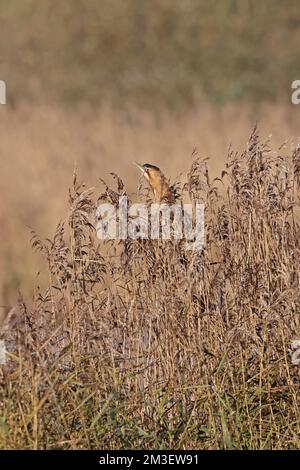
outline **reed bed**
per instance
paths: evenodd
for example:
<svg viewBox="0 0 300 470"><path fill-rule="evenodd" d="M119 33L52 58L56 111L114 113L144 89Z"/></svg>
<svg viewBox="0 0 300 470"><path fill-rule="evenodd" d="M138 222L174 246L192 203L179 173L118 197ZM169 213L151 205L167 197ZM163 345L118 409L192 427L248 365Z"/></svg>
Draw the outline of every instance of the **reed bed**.
<svg viewBox="0 0 300 470"><path fill-rule="evenodd" d="M201 252L188 252L174 240L144 240L100 241L96 236L94 218L98 201L117 203L119 195L127 194L126 187L118 176L101 192L81 184L75 174L69 196L69 211L64 222L58 224L53 238L45 240L32 232L32 246L44 256L49 281L46 289L36 286L32 302L25 301L20 292L18 304L7 315L1 331L8 352L6 364L0 366L0 447L11 449L134 449L294 449L300 447L299 385L300 369L291 359L291 342L300 337L299 317L300 307L299 277L300 234L299 217L300 149L273 151L269 142L262 142L255 126L244 151L229 150L226 166L218 178L211 178L206 161L194 152L191 166L177 186L182 198L205 203L205 246ZM150 196L142 187L139 197L145 200Z"/></svg>

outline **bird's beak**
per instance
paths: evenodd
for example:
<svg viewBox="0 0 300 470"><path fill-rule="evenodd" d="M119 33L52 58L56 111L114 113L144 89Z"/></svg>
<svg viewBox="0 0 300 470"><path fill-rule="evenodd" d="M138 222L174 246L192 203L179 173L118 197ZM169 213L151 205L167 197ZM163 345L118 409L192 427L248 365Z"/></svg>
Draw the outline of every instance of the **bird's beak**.
<svg viewBox="0 0 300 470"><path fill-rule="evenodd" d="M133 164L137 166L142 172L144 174L145 174L145 170L142 165L138 164L137 162L133 162Z"/></svg>

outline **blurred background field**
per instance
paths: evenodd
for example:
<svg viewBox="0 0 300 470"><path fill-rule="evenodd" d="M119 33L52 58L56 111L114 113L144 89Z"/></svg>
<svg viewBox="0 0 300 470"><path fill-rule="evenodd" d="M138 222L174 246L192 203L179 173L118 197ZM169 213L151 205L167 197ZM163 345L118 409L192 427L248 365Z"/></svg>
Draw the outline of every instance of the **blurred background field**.
<svg viewBox="0 0 300 470"><path fill-rule="evenodd" d="M298 0L75 0L21 0L0 0L0 77L7 85L7 104L0 107L0 335L10 352L6 365L0 367L0 448L20 449L71 448L122 448L299 449L299 366L290 360L291 342L299 337L299 205L300 141L300 107L291 103L291 83L300 78L300 12ZM206 221L207 245L196 257L183 253L173 239L164 244L146 240L120 244L122 255L109 257L92 230L89 222L97 198L104 190L99 178L108 181L107 200L114 185L110 171L119 175L133 200L138 197L139 175L132 162L157 164L173 182L189 171L186 185L193 200L205 200L208 208ZM239 153L231 152L231 168L221 181L207 180L207 175L218 176L225 166L229 146ZM79 180L96 189L89 194L76 183L69 195L75 167ZM208 156L208 170L198 162ZM194 147L200 160L191 161ZM30 244L33 229L36 252ZM263 143L270 137L270 146Z"/></svg>
<svg viewBox="0 0 300 470"><path fill-rule="evenodd" d="M110 170L119 173L133 192L137 187L137 173L131 161L157 163L172 179L188 168L193 147L197 147L200 155L209 157L212 171L215 175L223 166L230 142L237 149L243 147L256 120L264 137L272 133L275 147L286 141L288 148L299 136L299 108L290 104L291 82L300 77L299 20L299 6L297 1L249 1L155 0L148 2L133 0L59 2L55 0L39 2L33 0L5 2L0 2L1 20L0 43L0 78L7 84L7 105L0 107L0 148L1 162L0 183L1 259L1 305L13 305L19 288L29 297L33 289L33 280L39 267L39 259L30 249L30 227L43 236L52 235L57 221L66 216L68 190L75 164L88 186L99 186L99 176L108 179Z"/></svg>
<svg viewBox="0 0 300 470"><path fill-rule="evenodd" d="M129 102L152 109L164 105L173 109L183 105L189 106L199 99L220 103L242 100L259 102L279 98L288 101L290 83L300 72L299 27L299 3L295 0L266 0L262 2L255 0L226 0L222 1L188 0L154 0L150 1L130 0L81 0L61 2L57 0L46 0L39 2L33 0L2 2L1 0L1 39L0 43L1 73L8 83L10 101L16 102L23 98L36 102L41 98L71 105L82 101L96 104L108 101L118 107L127 108Z"/></svg>

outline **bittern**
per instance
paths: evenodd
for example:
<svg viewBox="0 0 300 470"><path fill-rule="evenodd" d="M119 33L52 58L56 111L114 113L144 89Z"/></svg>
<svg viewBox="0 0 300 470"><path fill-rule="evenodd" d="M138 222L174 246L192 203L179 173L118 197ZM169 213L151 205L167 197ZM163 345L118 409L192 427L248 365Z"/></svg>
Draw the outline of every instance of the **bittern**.
<svg viewBox="0 0 300 470"><path fill-rule="evenodd" d="M141 165L135 162L135 164L141 171L143 175L147 181L154 194L155 201L160 203L163 202L169 204L174 204L176 199L176 192L174 187L169 185L166 178L160 169L156 166L148 164Z"/></svg>

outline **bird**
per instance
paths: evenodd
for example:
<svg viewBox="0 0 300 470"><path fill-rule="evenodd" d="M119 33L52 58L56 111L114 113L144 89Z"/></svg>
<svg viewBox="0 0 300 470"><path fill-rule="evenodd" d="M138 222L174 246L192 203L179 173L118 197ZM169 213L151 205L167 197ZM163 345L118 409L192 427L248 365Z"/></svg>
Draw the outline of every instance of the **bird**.
<svg viewBox="0 0 300 470"><path fill-rule="evenodd" d="M146 163L142 165L136 162L133 163L139 168L150 187L154 195L155 202L162 203L166 203L170 205L175 203L177 197L175 188L169 184L166 178L160 168L154 165Z"/></svg>

